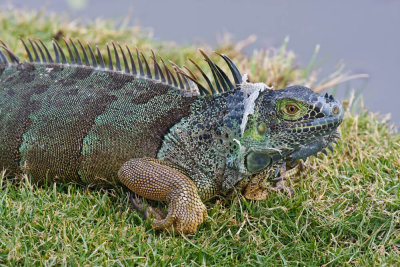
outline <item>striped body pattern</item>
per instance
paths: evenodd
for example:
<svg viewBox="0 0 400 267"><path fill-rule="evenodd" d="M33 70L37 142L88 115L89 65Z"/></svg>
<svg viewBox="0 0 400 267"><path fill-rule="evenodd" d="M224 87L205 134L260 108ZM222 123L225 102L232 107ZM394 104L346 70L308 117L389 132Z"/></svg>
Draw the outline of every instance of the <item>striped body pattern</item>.
<svg viewBox="0 0 400 267"><path fill-rule="evenodd" d="M43 65L25 64L20 66L4 70L1 77L0 90L0 101L1 147L0 160L3 166L11 170L16 170L21 166L28 169L34 179L57 178L61 181L72 181L87 184L93 183L98 184L109 183L113 184L117 183L116 173L124 162L134 157L156 157L163 138L170 128L183 117L188 115L190 103L195 101L191 98L185 98L165 85L151 83L146 80L111 72L100 71L82 67L61 67L57 65Z"/></svg>

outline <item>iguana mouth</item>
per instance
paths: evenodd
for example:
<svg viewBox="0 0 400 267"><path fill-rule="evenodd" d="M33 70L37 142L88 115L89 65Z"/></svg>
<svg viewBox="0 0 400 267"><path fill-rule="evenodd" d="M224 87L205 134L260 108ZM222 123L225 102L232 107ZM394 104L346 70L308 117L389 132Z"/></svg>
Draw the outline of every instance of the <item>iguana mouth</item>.
<svg viewBox="0 0 400 267"><path fill-rule="evenodd" d="M327 148L333 152L333 148L332 143L338 144L337 143L336 138L340 138L338 133L337 130L335 130L329 133L329 134L318 137L311 142L306 144L302 144L298 146L294 152L292 152L288 158L289 161L294 162L300 159L305 159L310 156L315 155L319 152L323 152L321 153L327 154L326 148Z"/></svg>
<svg viewBox="0 0 400 267"><path fill-rule="evenodd" d="M315 136L322 136L331 133L333 129L335 129L341 124L343 116L342 114L337 115L339 116L324 117L312 120L300 122L295 124L288 129L287 128L287 133L290 134L298 133L299 134L307 134Z"/></svg>

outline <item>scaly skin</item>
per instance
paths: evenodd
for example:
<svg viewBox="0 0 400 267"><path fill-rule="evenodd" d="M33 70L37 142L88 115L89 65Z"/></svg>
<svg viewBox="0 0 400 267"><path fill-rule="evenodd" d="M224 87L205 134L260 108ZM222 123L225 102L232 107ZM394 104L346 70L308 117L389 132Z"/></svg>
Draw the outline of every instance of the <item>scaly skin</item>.
<svg viewBox="0 0 400 267"><path fill-rule="evenodd" d="M136 159L126 162L121 168L118 173L120 179L129 189L146 198L159 201L167 201L169 205L168 213L167 217L161 220L154 220L153 227L157 229L164 229L173 226L177 232L190 233L196 231L197 226L201 224L207 215L206 208L202 202L197 192L197 188L195 184L190 178L168 166L163 165L163 162L158 160L142 158L143 159Z"/></svg>
<svg viewBox="0 0 400 267"><path fill-rule="evenodd" d="M153 226L157 229L174 229L180 233L194 233L206 216L206 209L202 201L209 199L219 194L226 194L236 187L245 188L252 179L247 192L251 192L253 177L260 173L267 173L286 163L293 164L330 146L336 135L336 128L341 123L343 112L341 105L330 96L321 96L304 87L298 86L277 90L269 90L266 85L249 83L243 78L230 60L223 56L231 70L236 86L232 85L225 74L205 56L213 71L218 88L205 89L197 79L178 69L174 73L161 69L155 61L155 75L141 68L148 63L143 59L136 58L137 69L130 63L126 63L126 73L122 72L118 62L112 67L118 70L106 70L101 61L89 63L87 54L92 51L87 49L83 55L72 53L77 61L86 61L86 67L81 64L68 64L63 58L62 49L56 48L55 62L43 54L49 51L42 46L43 57L34 61L32 54L40 54L38 46L27 50L30 63L22 63L5 46L0 54L0 164L15 173L25 169L35 181L71 181L83 184L90 184L119 186L123 184L137 194L149 199L169 202L167 218L154 220ZM122 54L124 62L129 58ZM6 55L11 62L6 61Z"/></svg>

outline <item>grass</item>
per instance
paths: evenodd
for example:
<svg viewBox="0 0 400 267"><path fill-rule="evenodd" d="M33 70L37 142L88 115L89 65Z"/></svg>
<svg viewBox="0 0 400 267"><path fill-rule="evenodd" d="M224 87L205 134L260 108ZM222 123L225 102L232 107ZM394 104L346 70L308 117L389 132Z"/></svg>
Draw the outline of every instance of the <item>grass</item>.
<svg viewBox="0 0 400 267"><path fill-rule="evenodd" d="M39 186L31 184L27 176L9 177L5 171L0 177L0 264L7 265L153 265L160 266L181 265L206 266L278 265L325 266L348 265L399 265L400 258L400 135L377 115L364 110L356 114L349 111L352 105L347 102L347 111L340 131L343 140L336 146L333 153L312 158L309 162L310 167L293 186L295 193L293 197L271 191L266 201L249 201L239 195L231 199L218 198L207 203L209 217L196 234L185 236L176 236L172 233L154 231L149 221L144 221L141 215L132 209L123 189L105 190L87 188L72 184L54 184L50 186ZM181 66L188 56L200 60L195 45L178 46L172 43L157 43L151 40L149 34L136 27L116 27L112 22L100 21L83 25L78 22L65 22L54 15L44 16L40 13L15 12L0 12L1 38L22 57L25 53L17 43L17 37L39 37L47 41L60 35L87 40L101 45L112 39L121 43L134 44L148 52L148 48L153 48L166 58L171 58ZM276 54L268 50L258 50L248 57L241 52L240 46L228 41L217 45L213 49L224 52L234 59L242 70L248 71L252 80L263 81L278 88L290 84L306 84L314 88L322 88L326 83L335 84L347 76L338 72L322 83L316 84L316 73L310 66L301 68L295 64L295 55L283 46ZM213 48L203 45L209 52Z"/></svg>

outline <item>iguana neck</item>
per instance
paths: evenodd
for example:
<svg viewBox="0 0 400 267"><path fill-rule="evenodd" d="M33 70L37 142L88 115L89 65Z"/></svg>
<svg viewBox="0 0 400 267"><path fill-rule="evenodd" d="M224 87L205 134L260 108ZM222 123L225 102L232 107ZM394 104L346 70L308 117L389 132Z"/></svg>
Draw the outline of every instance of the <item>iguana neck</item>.
<svg viewBox="0 0 400 267"><path fill-rule="evenodd" d="M163 144L158 154L158 158L170 161L184 169L187 174L193 179L197 186L201 199L207 199L221 192L222 184L226 177L234 173L228 170L237 168L233 165L235 151L238 150L238 144L233 141L236 137L240 135L240 126L243 116L244 107L243 104L243 93L237 89L236 91L223 94L217 97L211 97L199 98L191 107L190 115L171 128L170 132L165 136Z"/></svg>

